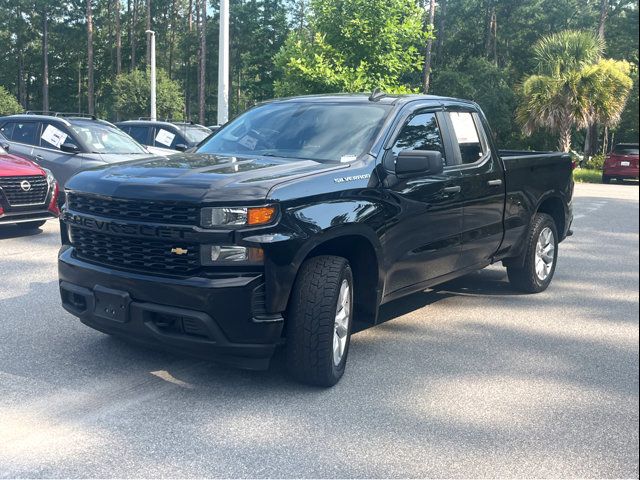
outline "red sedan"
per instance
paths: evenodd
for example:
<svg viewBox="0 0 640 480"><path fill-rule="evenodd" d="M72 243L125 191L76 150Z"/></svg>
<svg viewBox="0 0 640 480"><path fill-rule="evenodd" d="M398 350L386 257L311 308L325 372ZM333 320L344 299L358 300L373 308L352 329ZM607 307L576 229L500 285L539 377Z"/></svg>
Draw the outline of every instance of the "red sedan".
<svg viewBox="0 0 640 480"><path fill-rule="evenodd" d="M34 229L43 225L48 219L55 218L59 215L58 200L58 186L52 174L34 163L8 153L8 142L0 134L0 226L6 224L16 224L25 229Z"/></svg>
<svg viewBox="0 0 640 480"><path fill-rule="evenodd" d="M603 174L602 179L603 183L609 183L614 178L619 180L628 179L639 179L639 145L637 144L617 144L611 153L607 156L603 170Z"/></svg>

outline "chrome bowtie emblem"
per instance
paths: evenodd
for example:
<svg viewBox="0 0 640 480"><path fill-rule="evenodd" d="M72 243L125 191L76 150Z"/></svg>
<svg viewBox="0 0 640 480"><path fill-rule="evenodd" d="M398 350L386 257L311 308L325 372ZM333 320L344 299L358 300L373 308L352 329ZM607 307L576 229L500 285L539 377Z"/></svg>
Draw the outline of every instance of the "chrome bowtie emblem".
<svg viewBox="0 0 640 480"><path fill-rule="evenodd" d="M31 183L26 180L23 180L20 185L20 186L23 191L28 192L32 189L32 187Z"/></svg>

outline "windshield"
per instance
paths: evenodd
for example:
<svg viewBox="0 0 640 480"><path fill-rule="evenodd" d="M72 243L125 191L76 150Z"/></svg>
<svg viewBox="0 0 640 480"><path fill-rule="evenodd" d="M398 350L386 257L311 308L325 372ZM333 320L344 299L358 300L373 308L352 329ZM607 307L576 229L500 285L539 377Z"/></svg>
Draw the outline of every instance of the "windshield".
<svg viewBox="0 0 640 480"><path fill-rule="evenodd" d="M108 125L93 123L89 124L75 123L70 127L82 141L87 149L92 153L111 154L144 154L148 153L145 149L126 134L117 128Z"/></svg>
<svg viewBox="0 0 640 480"><path fill-rule="evenodd" d="M614 152L615 154L624 155L639 155L639 148L638 146L628 145L618 145L614 148Z"/></svg>
<svg viewBox="0 0 640 480"><path fill-rule="evenodd" d="M263 105L248 111L226 126L198 148L197 152L231 155L267 155L286 158L309 159L319 161L352 161L369 149L389 110L389 106L376 104L332 103L300 103L288 102Z"/></svg>
<svg viewBox="0 0 640 480"><path fill-rule="evenodd" d="M206 138L212 133L208 128L188 126L190 127L183 127L181 130L184 135L189 143L193 144L197 144Z"/></svg>

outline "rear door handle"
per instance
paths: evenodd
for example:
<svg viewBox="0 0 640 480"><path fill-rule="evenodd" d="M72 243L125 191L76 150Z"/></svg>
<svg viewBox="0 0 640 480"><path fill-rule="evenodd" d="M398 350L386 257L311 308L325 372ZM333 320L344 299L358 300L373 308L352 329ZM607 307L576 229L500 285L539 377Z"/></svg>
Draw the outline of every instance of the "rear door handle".
<svg viewBox="0 0 640 480"><path fill-rule="evenodd" d="M491 180L487 182L489 186L500 186L504 183L503 182L501 179L497 179L495 180Z"/></svg>
<svg viewBox="0 0 640 480"><path fill-rule="evenodd" d="M450 187L446 187L443 189L445 193L460 193L461 191L461 186L452 186Z"/></svg>

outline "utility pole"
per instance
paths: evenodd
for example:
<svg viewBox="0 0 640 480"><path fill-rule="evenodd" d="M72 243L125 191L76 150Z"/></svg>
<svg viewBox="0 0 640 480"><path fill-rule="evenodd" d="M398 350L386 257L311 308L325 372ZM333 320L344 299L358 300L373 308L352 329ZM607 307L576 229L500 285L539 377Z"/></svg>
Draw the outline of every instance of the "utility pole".
<svg viewBox="0 0 640 480"><path fill-rule="evenodd" d="M229 119L229 19L230 15L229 8L229 0L220 0L220 20L219 43L219 58L218 81L218 125L224 125Z"/></svg>
<svg viewBox="0 0 640 480"><path fill-rule="evenodd" d="M150 117L151 121L157 121L156 96L156 63L155 40L155 32L150 29L145 32L148 36L149 45L150 83Z"/></svg>

